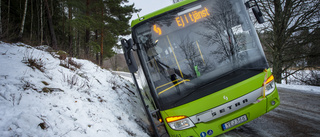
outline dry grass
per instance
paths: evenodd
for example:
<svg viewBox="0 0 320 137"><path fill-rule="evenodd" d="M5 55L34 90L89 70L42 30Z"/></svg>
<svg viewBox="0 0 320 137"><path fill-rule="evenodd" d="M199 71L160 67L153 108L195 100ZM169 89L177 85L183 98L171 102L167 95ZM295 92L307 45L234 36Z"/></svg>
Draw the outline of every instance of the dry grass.
<svg viewBox="0 0 320 137"><path fill-rule="evenodd" d="M29 52L28 50L24 55L22 62L26 64L33 69L37 69L42 72L46 71L45 70L44 66L45 64L43 60L40 58L42 58L41 56L37 57L34 57L33 52L34 51Z"/></svg>

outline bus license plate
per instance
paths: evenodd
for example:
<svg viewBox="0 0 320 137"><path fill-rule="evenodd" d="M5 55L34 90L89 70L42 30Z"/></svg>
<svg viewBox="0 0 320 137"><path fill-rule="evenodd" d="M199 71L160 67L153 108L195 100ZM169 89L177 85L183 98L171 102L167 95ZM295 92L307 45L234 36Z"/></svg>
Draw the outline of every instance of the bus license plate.
<svg viewBox="0 0 320 137"><path fill-rule="evenodd" d="M242 115L244 116L241 116L237 118L223 124L222 125L223 130L227 130L228 129L244 122L248 120L246 115Z"/></svg>

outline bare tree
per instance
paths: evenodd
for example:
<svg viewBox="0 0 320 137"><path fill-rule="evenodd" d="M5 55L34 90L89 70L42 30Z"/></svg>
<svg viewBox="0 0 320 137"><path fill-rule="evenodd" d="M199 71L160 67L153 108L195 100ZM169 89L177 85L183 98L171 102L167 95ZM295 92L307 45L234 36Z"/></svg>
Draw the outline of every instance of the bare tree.
<svg viewBox="0 0 320 137"><path fill-rule="evenodd" d="M304 64L304 60L308 55L307 50L309 44L312 40L307 38L314 33L316 29L320 26L319 16L320 8L320 4L319 0L258 0L265 15L267 21L266 25L263 30L267 36L268 33L267 38L263 42L267 49L271 54L271 58L269 61L273 67L273 73L275 77L275 82L281 83L282 75L288 68L293 67L298 67L297 64ZM305 35L301 35L303 31L309 32ZM302 67L297 69L302 69L307 66Z"/></svg>
<svg viewBox="0 0 320 137"><path fill-rule="evenodd" d="M19 34L18 37L19 40L21 40L23 34L25 22L26 14L27 10L27 6L28 0L26 0L25 3L24 12L22 21Z"/></svg>

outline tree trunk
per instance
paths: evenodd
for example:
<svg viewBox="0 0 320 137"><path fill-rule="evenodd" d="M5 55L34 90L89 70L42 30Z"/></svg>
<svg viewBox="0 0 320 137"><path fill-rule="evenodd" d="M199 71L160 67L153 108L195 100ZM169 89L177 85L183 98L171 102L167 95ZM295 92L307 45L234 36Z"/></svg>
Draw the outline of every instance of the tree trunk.
<svg viewBox="0 0 320 137"><path fill-rule="evenodd" d="M85 32L85 49L84 47L85 51L84 49L86 56L90 57L88 56L89 52L89 44L90 34L89 36L90 32L89 34L89 29L90 28L86 27ZM87 0L86 3L86 16L89 16L90 15L89 10L90 10L89 7L90 4L90 0Z"/></svg>
<svg viewBox="0 0 320 137"><path fill-rule="evenodd" d="M115 57L115 68L114 69L118 71L118 54L117 54L113 57Z"/></svg>
<svg viewBox="0 0 320 137"><path fill-rule="evenodd" d="M275 80L276 83L281 83L282 78L281 73L282 75L282 56L278 53L280 52L276 50L273 54L273 73Z"/></svg>
<svg viewBox="0 0 320 137"><path fill-rule="evenodd" d="M54 11L53 2L55 0L51 0L50 7L51 5L51 11L50 9L51 12L52 17L54 15Z"/></svg>
<svg viewBox="0 0 320 137"><path fill-rule="evenodd" d="M80 56L80 47L81 49L80 40L80 33L78 29L77 34L77 35L79 43L79 44L75 46L77 46L77 50L76 53L77 51L77 56Z"/></svg>
<svg viewBox="0 0 320 137"><path fill-rule="evenodd" d="M99 52L96 52L95 56L96 54L96 64L99 64ZM95 40L98 44L98 30L95 30Z"/></svg>
<svg viewBox="0 0 320 137"><path fill-rule="evenodd" d="M96 53L96 63L99 64L99 55L100 54Z"/></svg>
<svg viewBox="0 0 320 137"><path fill-rule="evenodd" d="M43 44L43 0L40 0L40 44Z"/></svg>
<svg viewBox="0 0 320 137"><path fill-rule="evenodd" d="M28 0L26 0L25 3L24 12L22 21L19 34L18 36L18 40L21 40L22 38L23 33L24 29L26 15L27 9L27 4Z"/></svg>
<svg viewBox="0 0 320 137"><path fill-rule="evenodd" d="M10 26L10 0L8 0L8 13L7 18L8 16L7 23L6 27L7 25L6 29L6 33L8 39L9 38Z"/></svg>
<svg viewBox="0 0 320 137"><path fill-rule="evenodd" d="M100 52L100 65L102 68L103 62L103 45L104 33L103 29L104 29L103 25L104 27L103 20L103 8L101 8L101 17L102 21L101 24L102 22L101 27L101 37Z"/></svg>
<svg viewBox="0 0 320 137"><path fill-rule="evenodd" d="M281 1L279 0L275 0L273 1L275 9L275 13L274 22L275 22L273 30L274 36L273 34L274 44L273 50L274 48L273 59L273 72L275 79L275 80L277 83L281 83L282 77L282 70L284 65L283 62L283 57L282 55L284 51L284 46L286 38L285 39L286 32L285 23L286 25L284 17L285 18L286 18L284 14L285 11L283 11L281 6Z"/></svg>
<svg viewBox="0 0 320 137"><path fill-rule="evenodd" d="M32 1L34 0L31 0L31 18L30 31L30 41L32 41L32 37L33 33L32 35L33 31L33 2Z"/></svg>
<svg viewBox="0 0 320 137"><path fill-rule="evenodd" d="M101 38L100 51L100 65L102 68L103 62L103 42L104 36L103 29L102 27L101 34Z"/></svg>
<svg viewBox="0 0 320 137"><path fill-rule="evenodd" d="M47 17L49 29L51 38L52 45L53 49L58 49L57 46L57 42L53 26L51 13L49 8L48 1L46 0L44 0L45 4L44 2L47 11L46 14L47 12Z"/></svg>
<svg viewBox="0 0 320 137"><path fill-rule="evenodd" d="M73 26L69 25L69 52L71 55L72 57L73 55L73 40L72 31L72 27ZM69 20L71 23L72 17L72 7L70 6L68 8L69 16Z"/></svg>
<svg viewBox="0 0 320 137"><path fill-rule="evenodd" d="M1 17L2 19L1 13L1 9L2 11L1 6L1 0L0 3L0 40L2 37L2 22Z"/></svg>

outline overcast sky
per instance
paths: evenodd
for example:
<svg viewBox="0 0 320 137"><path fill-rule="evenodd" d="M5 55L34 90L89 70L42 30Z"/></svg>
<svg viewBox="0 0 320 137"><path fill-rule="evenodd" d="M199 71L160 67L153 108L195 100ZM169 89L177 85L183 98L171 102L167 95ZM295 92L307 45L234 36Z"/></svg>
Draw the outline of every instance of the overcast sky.
<svg viewBox="0 0 320 137"><path fill-rule="evenodd" d="M141 9L142 10L138 13L140 17L157 10L163 8L172 4L173 4L172 0L129 0L130 3L134 3L136 8L139 9ZM134 14L132 18L132 19L136 19L138 18L137 14ZM131 21L130 22L131 24Z"/></svg>

